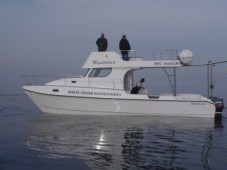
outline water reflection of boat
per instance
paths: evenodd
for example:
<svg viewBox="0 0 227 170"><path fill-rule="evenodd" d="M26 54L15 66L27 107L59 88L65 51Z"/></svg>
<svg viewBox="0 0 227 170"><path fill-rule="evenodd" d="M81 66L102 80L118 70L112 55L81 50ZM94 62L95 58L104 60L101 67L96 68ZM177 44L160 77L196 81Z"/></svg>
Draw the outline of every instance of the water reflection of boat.
<svg viewBox="0 0 227 170"><path fill-rule="evenodd" d="M24 91L43 112L50 113L73 114L84 114L86 113L90 115L105 114L120 115L118 114L139 115L179 116L200 117L204 117L215 118L215 104L208 98L198 94L178 94L176 91L176 68L182 67L189 64L192 60L192 52L185 50L178 54L176 50L167 50L165 51L160 51L160 54L153 56L152 60L142 60L142 58L135 57L130 59L130 61L124 61L116 52L95 52L91 53L83 67L88 70L85 76L74 78L65 78L49 82L44 85L28 85L23 87ZM146 68L150 68L155 69L160 68L165 70L170 69L172 70L171 76L168 72L167 75L170 80L173 93L171 94L162 94L155 96L147 93L135 94L131 94L130 91L133 86L133 72L136 70L143 69Z"/></svg>
<svg viewBox="0 0 227 170"><path fill-rule="evenodd" d="M86 164L93 169L135 169L139 168L144 169L172 169L178 168L183 169L193 169L191 162L195 164L208 167L207 162L209 158L209 151L212 147L212 139L209 137L212 136L213 119L187 118L177 118L177 117L165 119L163 117L135 116L70 116L41 114L32 124L30 134L27 140L27 146L32 149L43 152L43 157L65 159L75 157L79 157L85 160Z"/></svg>

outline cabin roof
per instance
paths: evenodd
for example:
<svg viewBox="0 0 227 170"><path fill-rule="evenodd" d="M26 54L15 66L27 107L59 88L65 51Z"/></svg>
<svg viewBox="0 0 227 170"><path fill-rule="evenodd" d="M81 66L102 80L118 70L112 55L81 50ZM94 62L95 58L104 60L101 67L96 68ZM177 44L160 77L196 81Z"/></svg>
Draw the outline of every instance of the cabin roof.
<svg viewBox="0 0 227 170"><path fill-rule="evenodd" d="M122 60L121 56L117 53L112 51L107 51L109 52L92 52L89 56L87 60L85 62L83 66L83 68L157 68L168 67L166 68L175 67L180 67L182 66L179 60L142 60L142 58L131 58L130 61L126 61Z"/></svg>

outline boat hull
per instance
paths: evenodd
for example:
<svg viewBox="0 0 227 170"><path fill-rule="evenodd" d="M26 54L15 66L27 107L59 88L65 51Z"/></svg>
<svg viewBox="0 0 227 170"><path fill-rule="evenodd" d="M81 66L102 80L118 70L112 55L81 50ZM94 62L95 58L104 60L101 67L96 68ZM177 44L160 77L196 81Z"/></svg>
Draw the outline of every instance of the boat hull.
<svg viewBox="0 0 227 170"><path fill-rule="evenodd" d="M203 117L214 118L215 114L215 107L212 102L202 101L177 100L156 98L152 99L140 99L118 98L104 98L92 97L72 96L60 95L46 94L38 92L31 91L24 89L25 92L38 107L41 111L46 113L63 114L76 114L81 115L85 114L90 115L147 115L170 116L175 116L198 117Z"/></svg>

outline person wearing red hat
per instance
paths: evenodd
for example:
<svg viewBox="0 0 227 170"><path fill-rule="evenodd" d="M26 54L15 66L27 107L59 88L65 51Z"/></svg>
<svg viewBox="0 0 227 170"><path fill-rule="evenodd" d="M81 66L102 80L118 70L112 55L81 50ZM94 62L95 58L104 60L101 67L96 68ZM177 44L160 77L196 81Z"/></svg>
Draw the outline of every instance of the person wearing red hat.
<svg viewBox="0 0 227 170"><path fill-rule="evenodd" d="M105 34L103 33L101 33L101 37L98 38L96 42L97 47L98 45L98 50L99 52L106 51L107 51L108 43L107 39L105 38Z"/></svg>

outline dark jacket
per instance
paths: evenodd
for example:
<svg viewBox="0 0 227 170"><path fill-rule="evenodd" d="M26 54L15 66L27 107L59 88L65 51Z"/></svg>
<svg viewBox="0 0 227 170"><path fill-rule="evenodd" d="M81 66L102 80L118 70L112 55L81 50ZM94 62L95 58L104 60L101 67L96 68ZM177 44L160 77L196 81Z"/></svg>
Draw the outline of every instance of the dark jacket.
<svg viewBox="0 0 227 170"><path fill-rule="evenodd" d="M131 93L132 94L138 94L138 93L141 88L142 87L138 87L136 86L132 88Z"/></svg>
<svg viewBox="0 0 227 170"><path fill-rule="evenodd" d="M96 44L98 47L98 51L106 51L107 50L108 42L106 38L101 38L101 37L97 39Z"/></svg>
<svg viewBox="0 0 227 170"><path fill-rule="evenodd" d="M119 48L123 53L125 49L125 52L130 51L128 50L132 50L131 49L130 45L127 39L125 38L126 39L122 38L119 43Z"/></svg>

